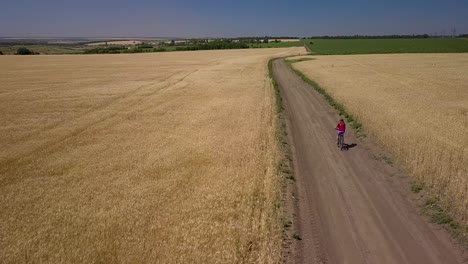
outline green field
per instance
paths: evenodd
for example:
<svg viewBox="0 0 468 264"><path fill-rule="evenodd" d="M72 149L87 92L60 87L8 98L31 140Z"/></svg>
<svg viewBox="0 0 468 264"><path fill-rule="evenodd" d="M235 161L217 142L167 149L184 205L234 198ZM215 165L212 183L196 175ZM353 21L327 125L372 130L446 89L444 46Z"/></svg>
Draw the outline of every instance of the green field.
<svg viewBox="0 0 468 264"><path fill-rule="evenodd" d="M335 55L358 54L376 54L399 53L453 53L468 52L468 39L459 38L453 39L446 38L444 39L426 38L428 39L309 39L303 40L310 49L312 54L323 55Z"/></svg>
<svg viewBox="0 0 468 264"><path fill-rule="evenodd" d="M297 47L302 46L305 44L301 41L297 41L295 42L281 42L275 43L277 42L263 43L255 43L249 44L249 47L252 48L278 48L293 47Z"/></svg>

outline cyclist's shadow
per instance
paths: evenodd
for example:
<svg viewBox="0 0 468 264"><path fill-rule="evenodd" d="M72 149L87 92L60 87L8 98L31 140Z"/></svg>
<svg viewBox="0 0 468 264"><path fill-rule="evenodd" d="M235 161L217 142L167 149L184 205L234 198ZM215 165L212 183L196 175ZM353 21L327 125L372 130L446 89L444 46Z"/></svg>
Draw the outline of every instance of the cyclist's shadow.
<svg viewBox="0 0 468 264"><path fill-rule="evenodd" d="M357 146L357 144L356 143L348 144L345 143L344 146L344 150L346 150L346 151Z"/></svg>

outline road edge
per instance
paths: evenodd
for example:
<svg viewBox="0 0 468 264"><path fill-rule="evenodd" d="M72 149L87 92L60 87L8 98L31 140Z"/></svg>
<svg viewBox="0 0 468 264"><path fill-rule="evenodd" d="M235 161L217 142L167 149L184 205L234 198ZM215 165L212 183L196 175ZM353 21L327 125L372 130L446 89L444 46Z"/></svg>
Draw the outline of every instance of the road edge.
<svg viewBox="0 0 468 264"><path fill-rule="evenodd" d="M273 58L268 61L268 73L273 89L275 100L276 128L276 141L280 154L280 158L276 168L276 171L281 180L281 189L282 209L281 222L282 244L282 252L281 254L283 263L291 263L294 255L294 240L297 235L294 231L295 229L295 203L294 199L295 191L295 180L292 163L291 152L291 146L289 142L286 120L285 110L281 94L278 83L275 78L273 71L273 62L276 60L280 60L288 57L280 57L278 58Z"/></svg>

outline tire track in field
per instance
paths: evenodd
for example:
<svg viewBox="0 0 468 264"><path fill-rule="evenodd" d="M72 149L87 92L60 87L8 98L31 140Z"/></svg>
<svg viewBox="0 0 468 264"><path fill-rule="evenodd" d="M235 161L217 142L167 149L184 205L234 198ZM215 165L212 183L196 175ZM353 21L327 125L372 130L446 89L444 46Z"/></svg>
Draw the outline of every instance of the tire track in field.
<svg viewBox="0 0 468 264"><path fill-rule="evenodd" d="M61 126L65 126L70 123L73 123L80 119L82 119L88 115L100 110L102 110L108 107L112 107L114 105L119 104L124 100L129 97L135 95L146 88L154 88L154 83L149 83L138 86L138 87L128 92L110 98L103 103L91 108L79 115L75 117L57 122L44 127L38 130L28 133L17 139L19 141L23 141L28 140L35 137L40 134ZM171 75L165 79L159 82L163 84L175 76L183 72L178 72ZM171 84L163 85L160 89L164 89L166 87Z"/></svg>
<svg viewBox="0 0 468 264"><path fill-rule="evenodd" d="M75 118L54 126L46 130L39 131L31 136L47 133L51 135L46 137L53 139L44 142L32 149L27 149L27 142L24 142L26 151L20 152L1 161L0 162L0 183L2 185L15 182L15 179L20 180L14 175L7 172L11 170L15 170L19 167L22 167L31 162L38 156L44 156L60 149L69 141L83 133L104 122L108 122L119 116L121 112L130 109L135 109L129 113L141 112L154 106L151 105L144 108L144 102L149 102L153 100L153 96L172 88L183 82L186 78L201 69L196 69L175 80L168 80L181 73L179 72L167 78L161 83L166 83L154 90L155 83L152 83L143 85L111 101L90 110L86 113ZM72 126L75 123L79 123L80 125L64 135L58 138L52 135L61 133L62 127ZM148 88L150 93L145 93L145 96L134 100L138 93L143 91ZM106 126L107 127L118 124L119 120L115 120ZM166 104L172 101L165 101ZM18 145L13 146L18 148Z"/></svg>

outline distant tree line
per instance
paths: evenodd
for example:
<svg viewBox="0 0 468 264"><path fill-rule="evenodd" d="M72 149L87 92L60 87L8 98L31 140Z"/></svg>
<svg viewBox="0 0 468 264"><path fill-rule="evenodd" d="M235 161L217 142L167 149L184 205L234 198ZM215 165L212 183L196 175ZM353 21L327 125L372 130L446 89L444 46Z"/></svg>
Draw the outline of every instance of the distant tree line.
<svg viewBox="0 0 468 264"><path fill-rule="evenodd" d="M262 37L245 37L235 38L233 39L240 41L238 42L253 43L261 43L261 42L265 43L272 39L276 40L281 39L299 39L299 37L293 37L289 36L283 37L278 37L264 36Z"/></svg>
<svg viewBox="0 0 468 264"><path fill-rule="evenodd" d="M299 37L283 36L257 36L255 37L245 37L235 38L238 39L299 39Z"/></svg>
<svg viewBox="0 0 468 264"><path fill-rule="evenodd" d="M137 47L135 48L140 49L150 49L154 48L154 46L150 44L146 43L142 43L135 46Z"/></svg>
<svg viewBox="0 0 468 264"><path fill-rule="evenodd" d="M250 46L245 43L241 42L234 42L227 40L216 40L218 41L214 41L206 43L202 43L194 45L182 47L176 47L176 51L184 51L203 50L212 50L233 49L248 49L249 47Z"/></svg>
<svg viewBox="0 0 468 264"><path fill-rule="evenodd" d="M99 47L91 49L88 49L84 51L84 54L118 54L122 53L123 50L128 49L123 46L111 46L109 47Z"/></svg>
<svg viewBox="0 0 468 264"><path fill-rule="evenodd" d="M110 54L131 53L142 53L160 51L156 49L154 49L153 45L145 43L144 43L137 45L133 48L129 48L125 46L117 45L102 47L98 47L91 49L86 50L85 49L84 54Z"/></svg>
<svg viewBox="0 0 468 264"><path fill-rule="evenodd" d="M236 42L229 40L217 40L209 42L191 42L191 44L187 46L179 46L175 47L175 51L183 51L206 50L211 50L234 49L249 49L249 44L242 42ZM158 47L156 48L151 45L147 44L141 44L143 45L138 45L134 48L130 48L123 46L119 46L99 47L91 49L85 50L83 54L109 54L132 53L137 53L160 52L164 52L168 50L164 47Z"/></svg>

